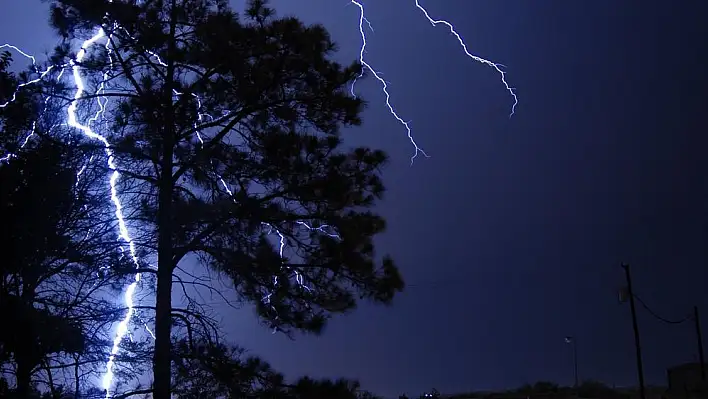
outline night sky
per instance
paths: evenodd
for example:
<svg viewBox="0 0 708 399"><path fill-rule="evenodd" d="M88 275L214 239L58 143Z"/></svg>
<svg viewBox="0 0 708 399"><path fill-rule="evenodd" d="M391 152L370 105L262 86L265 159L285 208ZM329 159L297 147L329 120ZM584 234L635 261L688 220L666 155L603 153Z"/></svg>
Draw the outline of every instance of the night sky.
<svg viewBox="0 0 708 399"><path fill-rule="evenodd" d="M353 314L334 319L321 337L299 336L293 341L258 326L251 311L222 310L230 338L292 377L299 375L358 378L366 388L383 395L413 394L434 387L446 394L468 390L510 388L540 379L573 384L572 351L563 338L569 334L577 337L580 376L619 385L636 384L634 349L629 307L618 303L617 291L624 283L621 261L633 265L635 291L655 311L668 318L683 318L695 303L703 309L704 331L708 332L708 299L703 290L708 279L708 171L705 106L708 1L692 0L671 2L616 0L452 0L423 2L433 16L453 21L473 53L506 65L510 84L516 88L519 99L516 116L507 118L513 101L494 70L468 59L445 27L433 28L410 0L370 0L364 4L376 32L369 34L368 61L388 79L393 101L403 119L410 119L419 144L432 156L409 165L412 150L403 128L388 114L376 80L360 82L358 90L369 102L362 128L347 132L347 144L382 148L392 156L385 173L389 193L377 209L388 219L389 229L378 241L379 252L393 254L409 286L390 308L363 305ZM638 308L648 383L664 383L666 366L698 359L692 323L665 325ZM358 9L344 0L280 0L272 3L280 15L296 14L307 22L322 22L340 45L339 60L349 62L359 57ZM0 38L38 54L56 42L46 24L46 5L34 0L0 0Z"/></svg>

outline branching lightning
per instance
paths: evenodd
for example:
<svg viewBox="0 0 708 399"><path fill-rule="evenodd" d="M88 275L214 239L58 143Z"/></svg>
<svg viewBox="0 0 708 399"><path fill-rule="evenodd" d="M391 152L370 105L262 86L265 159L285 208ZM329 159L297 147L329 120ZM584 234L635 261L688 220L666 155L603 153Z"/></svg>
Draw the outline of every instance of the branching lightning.
<svg viewBox="0 0 708 399"><path fill-rule="evenodd" d="M23 88L41 81L57 68L61 68L57 80L61 79L65 69L70 66L76 91L67 109L67 125L79 131L87 138L98 141L103 145L110 173L109 184L111 201L115 209L115 216L118 227L118 238L128 249L129 255L136 268L140 269L140 261L126 223L117 183L121 176L117 167L112 147L106 136L97 133L91 126L105 112L108 99L100 96L104 91L112 65L111 36L107 36L104 28L98 28L97 33L83 42L77 55L65 65L53 65L44 70L38 68L35 57L10 44L0 45L0 50L8 48L15 51L31 60L37 77L18 85L9 100L5 104L0 104L1 109L16 100L18 92ZM107 52L109 71L104 72L103 77L95 93L99 109L95 115L82 124L77 115L78 102L84 98L86 86L81 73L81 64L89 49L104 39ZM413 136L409 123L400 116L392 104L388 84L365 58L367 39L365 24L373 32L373 26L367 18L361 0L348 0L359 9L358 31L361 38L359 61L362 65L362 71L358 78L363 77L365 71L369 71L380 84L388 111L406 130L408 139L414 148L414 153L410 159L411 164L420 153L425 157L430 157L417 143ZM133 298L134 293L141 279L141 273L134 274L134 280L126 287L124 300L127 312L118 325L106 365L106 371L102 379L102 385L108 399L113 383L113 367L123 339L128 333L128 327L135 312ZM433 26L445 25L456 38L466 55L473 60L491 67L500 74L502 83L512 96L514 100L509 117L513 117L518 101L514 89L508 85L503 65L495 63L470 53L465 42L449 21L433 19L418 0L414 0L416 6ZM285 257L284 253L287 242L286 236L274 226L263 222L264 233L275 235L277 240L277 251L281 259ZM299 221L295 223L304 229L317 232L336 239L340 239L335 229L326 225L316 227L304 221ZM194 123L197 138L203 146L204 141L198 129L204 118L215 119L201 111L201 99L192 93L196 101L197 117ZM298 285L306 290L310 290L298 270L287 268ZM226 193L230 196L234 194L222 177L217 174L217 178ZM34 135L35 124L20 145L20 151ZM0 158L0 163L9 162L15 154L6 154ZM162 66L166 65L155 53L147 51ZM355 97L356 78L351 86L351 94ZM265 304L269 304L272 293L262 299ZM278 286L278 276L273 276L273 285ZM154 337L152 331L145 325L146 330ZM176 97L184 94L174 91ZM119 29L126 30L116 25L113 30ZM85 167L77 173L78 178Z"/></svg>
<svg viewBox="0 0 708 399"><path fill-rule="evenodd" d="M130 235L123 213L123 208L117 188L117 182L121 176L117 169L112 148L108 140L103 136L95 132L90 126L105 110L106 101L101 101L101 96L97 97L99 111L84 125L78 121L77 112L78 104L85 92L85 84L81 75L81 63L86 55L88 50L100 40L106 37L104 29L99 27L98 32L91 38L83 42L80 49L75 58L69 61L76 90L73 100L67 108L67 125L83 133L87 138L101 142L107 157L107 166L112 171L109 179L110 197L115 209L115 215L118 226L118 238L127 244L130 256L136 268L140 267L135 245ZM126 288L124 299L127 310L126 314L118 325L106 365L106 372L102 380L102 384L108 399L113 381L113 367L115 363L115 358L120 348L120 344L127 333L130 322L135 310L134 308L133 295L141 278L141 273L135 273L133 281ZM50 66L44 71L37 70L35 57L10 44L2 44L0 48L10 48L30 59L39 77L18 85L10 99L5 104L0 104L0 108L6 107L10 103L16 100L17 94L22 88L41 81L56 66ZM24 148L33 135L36 125L35 121L30 132L20 145L20 149ZM109 73L105 72L97 93L102 93ZM15 155L11 153L1 157L0 161L7 162ZM85 167L78 170L77 179L83 172ZM106 40L106 47L109 51L110 40ZM152 331L145 325L147 331L154 337ZM63 68L57 79L58 81L63 73ZM50 99L46 97L45 104Z"/></svg>
<svg viewBox="0 0 708 399"><path fill-rule="evenodd" d="M363 67L362 71L358 78L363 76L364 70L368 70L381 85L385 98L386 106L393 117L406 129L408 138L414 149L414 153L410 160L412 165L416 157L420 154L429 158L426 152L417 144L408 121L401 118L391 103L391 96L388 90L388 84L372 66L365 59L365 55L367 43L367 38L364 27L365 22L373 32L373 28L370 22L366 17L363 4L358 0L350 0L350 3L356 5L359 9L359 15L358 28L362 43L359 54L359 60ZM503 69L504 66L472 54L469 52L466 44L450 22L443 20L435 20L431 18L427 10L420 4L419 0L415 0L415 6L422 11L430 23L434 26L442 24L448 27L450 31L456 38L467 56L475 61L489 66L493 68L500 74L502 82L513 98L514 102L511 109L510 118L514 115L518 99L513 88L509 86L506 80L506 75ZM354 89L356 83L356 79L352 84L351 89L351 94L356 97Z"/></svg>
<svg viewBox="0 0 708 399"><path fill-rule="evenodd" d="M363 5L358 0L351 0L351 3L357 6L360 10L360 14L358 27L362 42L359 55L359 60L365 69L369 70L374 77L382 84L382 90L385 95L385 101L390 113L399 123L405 127L409 141L414 147L414 153L410 160L411 166L418 154L422 154L426 157L429 157L425 151L417 144L413 136L411 128L408 122L402 119L391 104L391 97L388 88L388 84L380 75L365 59L364 55L366 50L367 42L364 26L365 21L368 24L370 29L373 29L368 19L366 18ZM351 90L351 94L356 97L354 90L356 80L352 83ZM361 71L360 78L363 76L364 70Z"/></svg>
<svg viewBox="0 0 708 399"><path fill-rule="evenodd" d="M115 208L115 214L119 230L119 238L128 245L130 256L136 268L140 268L140 262L137 256L135 245L128 230L122 210L123 208L116 187L120 174L117 169L111 145L105 137L95 132L88 126L78 122L76 114L78 103L84 93L85 87L81 74L80 64L87 53L88 49L98 41L106 36L103 28L99 28L98 33L83 43L75 59L70 61L76 90L74 98L67 110L68 118L68 125L80 131L89 138L100 141L104 145L108 168L112 171L110 179L110 185L111 199ZM103 387L106 391L106 397L110 397L110 390L113 380L113 370L114 362L122 340L128 332L128 327L134 312L133 294L141 278L141 274L137 272L134 276L134 281L129 284L124 295L127 311L125 316L119 323L106 367L106 372L103 378ZM102 112L104 108L103 103L98 112Z"/></svg>

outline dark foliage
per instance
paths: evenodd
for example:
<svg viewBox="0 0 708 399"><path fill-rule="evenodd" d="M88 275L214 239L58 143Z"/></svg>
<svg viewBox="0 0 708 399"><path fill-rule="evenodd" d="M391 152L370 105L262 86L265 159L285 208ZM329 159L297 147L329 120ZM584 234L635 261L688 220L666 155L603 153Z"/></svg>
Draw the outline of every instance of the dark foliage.
<svg viewBox="0 0 708 399"><path fill-rule="evenodd" d="M31 387L27 393L20 393L15 389L11 389L6 379L0 377L0 398L7 399L77 399L73 393L61 386L56 387L53 392L42 392L35 387Z"/></svg>
<svg viewBox="0 0 708 399"><path fill-rule="evenodd" d="M243 19L229 9L225 0L188 0L127 2L100 0L57 0L52 2L52 21L59 34L67 38L95 32L95 26L102 25L111 41L111 69L106 85L112 105L106 114L111 128L103 132L114 144L125 178L141 184L132 204L140 206L140 219L153 234L137 244L155 251L158 258L155 373L155 398L166 399L169 381L172 274L186 254L198 254L202 265L230 277L240 300L254 303L262 319L279 330L320 332L329 316L354 309L360 298L388 304L404 284L393 262L385 256L381 261L374 252L373 238L385 229L385 220L370 210L385 191L379 174L387 159L383 152L366 148L343 149L341 128L360 125L363 102L350 96L346 87L360 73L361 65L343 66L329 59L336 48L325 29L320 25L307 26L295 18L277 19L264 1L250 1ZM104 46L96 46L82 63L86 75L102 76L109 66Z"/></svg>
<svg viewBox="0 0 708 399"><path fill-rule="evenodd" d="M357 382L342 379L334 381L330 380L317 380L306 377L301 378L292 384L286 383L284 377L272 370L268 364L255 357L245 357L243 349L205 343L190 345L185 339L175 343L174 389L173 394L179 397L199 399L214 398L236 399L241 398L278 399L376 399L376 397L368 392L360 390Z"/></svg>
<svg viewBox="0 0 708 399"><path fill-rule="evenodd" d="M346 152L340 150L339 126L358 125L362 102L347 95L346 86L359 72L358 64L343 68L327 58L336 49L322 26L306 26L294 18L270 19L271 12L261 1L251 3L248 14L255 23L244 24L221 1L179 1L173 20L185 31L176 48L170 51L166 20L170 15L169 2L146 2L141 6L72 0L54 2L54 25L78 28L88 21L92 25L103 21L104 10L131 34L130 38L114 32L117 49L122 50L126 78L134 81L133 94L119 105L115 121L126 137L119 145L128 156L156 164L158 171L165 150L172 151L177 159L172 181L175 261L191 251L205 256L208 265L231 276L241 295L258 303L273 291L269 305L260 308L263 316L272 320L277 313L279 327L320 330L326 312L339 312L352 308L358 295L387 303L403 283L389 259L378 268L374 266L372 238L385 228L383 219L367 210L384 191L378 172L387 158L382 152L361 148ZM165 105L166 78L155 60L144 59L145 47L160 55L164 62L174 62L173 88L185 94ZM263 222L277 228L298 251L283 261L264 235ZM205 145L196 140L197 104L189 94L200 96L203 112L212 115L228 114L208 124L201 130ZM341 239L317 232L304 234L300 222L314 223L316 227L328 225ZM144 202L147 220L157 220L157 192ZM304 290L294 283L294 268L314 289ZM218 175L234 188L232 197L223 190ZM171 137L166 137L165 120L172 120ZM156 184L156 178L144 178ZM276 287L273 276L281 283Z"/></svg>
<svg viewBox="0 0 708 399"><path fill-rule="evenodd" d="M107 344L98 331L116 318L115 306L96 296L106 284L124 281L119 274L108 279L97 275L99 271L119 266L116 240L106 235L115 225L106 215L105 193L95 188L93 177L101 171L87 165L85 155L81 150L46 138L47 123L57 117L34 89L13 94L14 87L1 86L0 97L13 100L9 106L0 108L0 156L4 157L0 165L0 240L3 244L3 256L0 262L0 319L4 321L0 333L0 364L14 364L15 395L31 398L34 378L41 371L50 376L43 387L56 394L62 390L52 382L50 368L57 371L78 367L79 359L84 366L105 361L104 349ZM14 85L29 78L24 74L16 76L7 71L11 58L0 56L0 80L5 84ZM79 169L83 172L83 180L79 181Z"/></svg>

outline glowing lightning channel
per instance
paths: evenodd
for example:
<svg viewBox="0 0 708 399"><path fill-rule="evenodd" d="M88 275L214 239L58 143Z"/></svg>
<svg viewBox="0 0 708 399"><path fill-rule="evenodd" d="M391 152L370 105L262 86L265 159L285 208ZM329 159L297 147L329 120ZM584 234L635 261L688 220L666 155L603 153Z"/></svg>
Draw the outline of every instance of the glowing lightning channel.
<svg viewBox="0 0 708 399"><path fill-rule="evenodd" d="M509 117L510 118L514 115L516 107L518 103L518 99L515 93L514 88L510 87L506 80L506 73L503 69L504 65L493 62L470 53L466 44L459 33L455 29L451 23L445 20L436 20L431 17L426 9L420 4L419 0L415 0L415 5L425 16L428 21L434 26L441 24L447 26L452 34L456 37L466 56L478 62L489 66L496 70L501 75L501 80L508 92L510 93L514 100Z"/></svg>
<svg viewBox="0 0 708 399"><path fill-rule="evenodd" d="M355 5L359 8L360 12L358 27L362 43L360 50L359 60L363 67L371 72L374 77L381 83L386 99L386 104L390 112L396 120L406 128L409 140L416 150L411 158L411 165L419 153L429 157L418 145L413 137L409 122L407 122L400 117L390 102L390 94L388 91L388 84L372 66L366 62L364 56L367 44L367 40L364 27L364 23L368 24L369 29L373 31L373 27L365 15L363 4L356 0L350 0L350 3ZM493 62L470 53L465 42L451 23L445 20L436 20L431 17L426 9L420 4L419 0L414 0L417 8L422 11L429 22L434 26L441 24L447 26L452 34L456 37L466 55L475 61L489 66L493 68L500 74L502 83L514 99L509 118L513 116L518 103L518 99L515 93L514 88L510 87L506 80L506 73L503 69L504 65ZM352 96L357 97L353 89L358 79L355 79L351 87L351 92ZM358 78L362 78L364 70L362 71Z"/></svg>
<svg viewBox="0 0 708 399"><path fill-rule="evenodd" d="M362 40L362 44L360 51L359 61L365 68L369 70L376 79L381 83L386 99L386 104L391 114L398 122L404 126L407 131L407 135L415 150L413 155L410 159L412 165L418 154L422 154L429 159L429 155L420 147L419 147L414 138L409 123L402 119L395 110L390 101L390 95L388 91L388 84L372 66L366 62L364 55L365 53L367 42L366 35L364 29L364 23L367 23L371 29L371 25L367 18L366 18L363 5L358 0L350 0L352 4L356 5L360 9L359 26L359 32ZM352 83L351 92L354 97L356 97L354 90L356 80ZM360 79L363 75L363 69L362 72L359 76Z"/></svg>
<svg viewBox="0 0 708 399"><path fill-rule="evenodd" d="M109 142L105 137L93 131L89 126L83 125L78 122L76 113L78 104L85 90L85 86L81 74L79 65L87 53L87 49L106 36L104 31L101 27L97 34L83 43L75 59L70 61L76 88L76 92L73 100L67 110L68 118L68 125L79 130L86 136L92 139L100 141L104 146L109 169L113 171L110 178L111 199L115 207L115 213L119 228L119 237L128 244L130 255L136 268L140 267L134 243L130 235L123 215L121 202L118 196L116 185L120 175L116 168L114 155ZM127 312L124 318L119 322L117 330L106 366L106 372L103 378L103 388L106 392L106 398L110 397L110 390L113 380L113 366L122 340L128 332L128 326L134 312L133 294L141 278L141 273L136 273L133 281L127 288L124 296Z"/></svg>

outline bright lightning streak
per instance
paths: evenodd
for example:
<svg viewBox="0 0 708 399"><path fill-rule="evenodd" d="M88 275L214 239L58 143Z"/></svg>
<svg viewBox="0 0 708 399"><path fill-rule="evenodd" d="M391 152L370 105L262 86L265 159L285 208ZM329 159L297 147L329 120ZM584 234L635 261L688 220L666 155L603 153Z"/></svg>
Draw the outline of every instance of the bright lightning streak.
<svg viewBox="0 0 708 399"><path fill-rule="evenodd" d="M54 66L50 66L44 71L40 72L37 67L35 57L23 51L17 47L13 45L7 44L0 45L0 49L9 48L14 50L32 61L32 64L36 72L40 75L36 78L28 81L24 83L18 85L8 101L0 105L0 109L5 107L12 102L16 100L17 93L24 87L37 83L42 80L48 74L53 70Z"/></svg>
<svg viewBox="0 0 708 399"><path fill-rule="evenodd" d="M431 17L426 9L420 4L419 0L415 0L415 5L425 16L428 21L434 26L441 24L447 26L452 34L456 37L466 56L480 63L485 64L495 69L500 74L502 83L503 83L507 91L510 93L514 100L509 117L510 118L514 115L516 107L518 103L518 99L515 93L514 88L510 87L506 80L506 73L503 69L504 65L493 62L470 53L466 44L460 35L451 23L445 20L436 20Z"/></svg>
<svg viewBox="0 0 708 399"><path fill-rule="evenodd" d="M381 84L383 93L385 94L386 104L392 116L401 124L405 127L409 140L414 147L415 151L411 159L411 166L419 153L429 157L416 142L413 136L410 124L401 118L391 103L391 96L388 90L388 84L380 75L365 59L365 54L367 43L367 38L364 27L364 23L368 24L369 29L374 31L370 21L366 18L363 4L357 0L350 0L350 3L356 5L360 11L358 26L359 31L362 42L359 55L359 60L365 69L369 70L372 74ZM436 20L431 18L427 10L420 4L419 0L415 0L415 6L422 11L427 19L434 26L441 24L447 26L452 34L456 37L466 55L477 62L485 64L493 68L500 74L502 82L513 98L514 102L511 109L510 118L514 115L518 99L515 93L514 88L510 87L506 80L506 75L502 64L498 64L470 53L465 42L450 22L443 20ZM356 83L356 78L351 87L351 93L355 98L354 86ZM363 70L359 77L363 76Z"/></svg>
<svg viewBox="0 0 708 399"><path fill-rule="evenodd" d="M127 243L132 261L138 269L139 263L134 243L131 238L123 215L121 202L119 198L116 186L120 175L116 168L113 152L107 139L103 136L93 131L88 125L95 121L105 110L106 102L97 97L99 109L95 116L90 119L87 125L83 125L79 122L76 114L79 101L85 92L85 85L81 76L80 64L86 55L87 49L106 36L103 29L99 29L98 33L83 43L74 60L70 60L69 64L72 70L76 91L73 100L67 109L68 125L80 131L89 138L100 141L104 146L104 150L107 157L107 165L112 172L109 182L112 201L115 207L115 215L118 222L119 238ZM110 390L113 380L113 370L115 359L121 343L128 331L128 326L134 313L133 294L141 278L141 274L136 272L133 282L126 287L125 300L127 312L124 318L119 322L110 353L106 366L106 372L103 378L103 387L106 391L106 398L110 396ZM44 71L40 72L37 67L35 57L12 45L2 44L0 49L10 48L31 60L35 70L40 76L17 86L10 99L5 104L0 104L1 109L16 100L17 94L22 88L37 83L46 77L55 66L50 66ZM19 148L23 148L34 134L36 126L36 121L32 126L30 133L26 136ZM97 93L103 92L109 72L105 72ZM15 155L10 153L2 157L0 161L8 161ZM77 179L80 178L86 167L86 165L77 172ZM56 80L61 79L64 71L63 67ZM153 332L145 325L146 330L154 338ZM110 59L109 41L106 45ZM48 96L45 100L45 109L49 98Z"/></svg>
<svg viewBox="0 0 708 399"><path fill-rule="evenodd" d="M371 25L367 18L366 18L363 5L358 0L351 0L351 3L357 6L360 10L359 25L359 31L362 41L362 45L360 49L359 60L362 65L371 72L374 77L381 83L386 99L386 104L392 116L401 124L405 127L409 140L414 147L415 150L413 155L410 159L412 165L419 153L424 155L425 157L429 157L425 151L420 147L418 145L413 137L411 128L408 123L400 117L391 103L391 97L388 88L388 84L372 66L366 61L364 56L367 44L366 35L364 29L364 23L366 22L371 29ZM352 95L355 96L354 90L355 80L352 84L351 91ZM363 69L362 72L359 77L363 77Z"/></svg>
<svg viewBox="0 0 708 399"><path fill-rule="evenodd" d="M87 53L87 49L94 45L97 41L105 37L104 29L100 28L97 34L83 43L75 59L70 61L76 90L74 98L67 110L69 126L78 129L86 136L92 139L100 141L104 146L107 159L108 168L112 171L110 182L111 199L115 207L115 215L118 222L119 236L128 245L131 258L137 269L140 266L134 243L129 233L122 210L122 205L118 195L116 185L120 175L116 168L114 156L109 142L105 137L95 132L89 126L78 123L76 114L78 103L85 90L85 85L81 76L80 64ZM128 325L134 313L133 295L141 277L141 273L136 273L133 282L128 285L124 296L127 309L125 317L119 322L117 330L106 366L106 372L103 378L103 387L106 391L106 398L110 397L110 390L113 380L113 368L116 356L122 340L128 332Z"/></svg>
<svg viewBox="0 0 708 399"><path fill-rule="evenodd" d="M7 48L13 49L14 50L32 61L32 63L36 71L36 59L33 55L29 54L17 47L13 45L7 44L2 44L4 45L0 45L0 49Z"/></svg>

